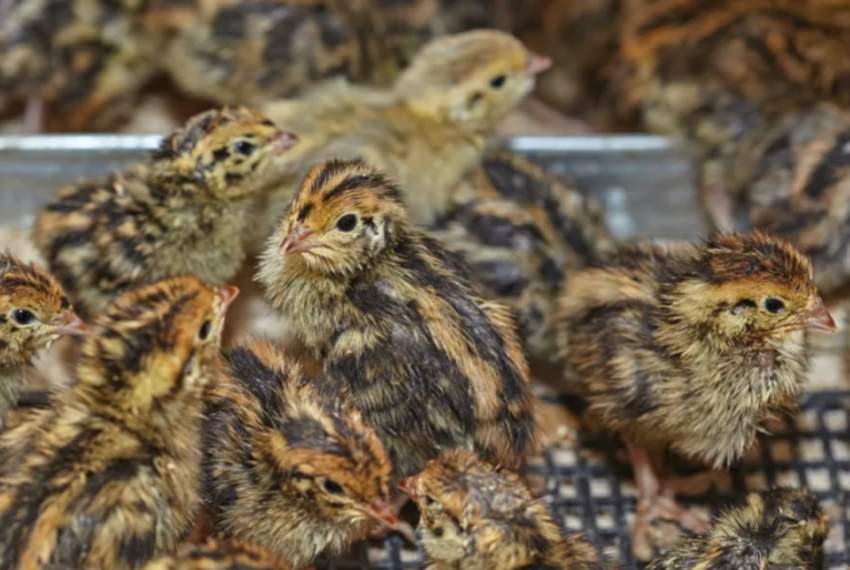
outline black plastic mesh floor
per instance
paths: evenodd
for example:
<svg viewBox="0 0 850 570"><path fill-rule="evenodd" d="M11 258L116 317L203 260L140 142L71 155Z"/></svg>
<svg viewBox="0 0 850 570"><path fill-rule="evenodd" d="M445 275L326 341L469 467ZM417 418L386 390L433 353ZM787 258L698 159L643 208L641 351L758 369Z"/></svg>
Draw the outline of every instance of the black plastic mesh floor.
<svg viewBox="0 0 850 570"><path fill-rule="evenodd" d="M762 444L738 467L730 472L707 474L712 484L698 496L682 497L685 501L718 507L750 491L781 485L806 488L819 497L831 519L832 527L826 546L825 569L833 570L850 568L850 465L850 392L814 392L804 397L799 414L774 428L772 434L762 438ZM563 444L549 449L531 464L528 471L545 478L545 498L565 528L584 532L602 547L611 560L618 560L624 569L632 570L641 568L630 555L631 547L628 533L636 503L628 469L619 458L616 445L611 441L582 435L578 444ZM423 567L420 554L394 535L382 543L362 548L354 559L329 563L323 567L330 569L371 568L385 570L419 569Z"/></svg>

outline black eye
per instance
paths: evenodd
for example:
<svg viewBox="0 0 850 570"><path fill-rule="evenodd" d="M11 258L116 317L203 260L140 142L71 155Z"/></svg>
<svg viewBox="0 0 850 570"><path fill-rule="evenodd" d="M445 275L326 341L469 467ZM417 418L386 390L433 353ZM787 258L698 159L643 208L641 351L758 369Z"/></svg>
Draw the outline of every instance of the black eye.
<svg viewBox="0 0 850 570"><path fill-rule="evenodd" d="M239 153L247 156L253 153L256 148L255 144L247 141L238 141L235 146L235 150Z"/></svg>
<svg viewBox="0 0 850 570"><path fill-rule="evenodd" d="M434 537L435 535L438 539L444 535L444 528L442 527L438 527L433 530Z"/></svg>
<svg viewBox="0 0 850 570"><path fill-rule="evenodd" d="M505 84L507 77L504 75L499 75L492 78L490 82L490 86L495 89L499 89Z"/></svg>
<svg viewBox="0 0 850 570"><path fill-rule="evenodd" d="M342 486L334 481L329 479L325 479L323 483L323 488L327 493L335 495L340 495L344 494L344 490Z"/></svg>
<svg viewBox="0 0 850 570"><path fill-rule="evenodd" d="M426 506L430 507L433 506L436 501L432 497L428 496L425 497L425 502Z"/></svg>
<svg viewBox="0 0 850 570"><path fill-rule="evenodd" d="M764 306L767 311L771 313L777 314L783 311L785 307L785 305L783 301L779 299L770 297L765 300Z"/></svg>
<svg viewBox="0 0 850 570"><path fill-rule="evenodd" d="M354 214L346 214L339 219L336 225L337 229L344 232L348 232L354 229L357 223L357 216Z"/></svg>
<svg viewBox="0 0 850 570"><path fill-rule="evenodd" d="M211 322L212 321L208 320L203 323L198 332L198 338L203 341L208 338L211 331Z"/></svg>
<svg viewBox="0 0 850 570"><path fill-rule="evenodd" d="M13 318L16 323L20 325L27 325L31 324L36 321L36 316L32 311L25 309L15 309L13 314Z"/></svg>

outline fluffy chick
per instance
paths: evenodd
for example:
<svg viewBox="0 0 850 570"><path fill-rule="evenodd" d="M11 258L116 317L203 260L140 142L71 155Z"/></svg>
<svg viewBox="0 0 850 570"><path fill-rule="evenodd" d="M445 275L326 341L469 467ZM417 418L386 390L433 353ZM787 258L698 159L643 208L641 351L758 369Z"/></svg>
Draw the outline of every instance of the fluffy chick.
<svg viewBox="0 0 850 570"><path fill-rule="evenodd" d="M419 526L422 544L429 562L428 570L516 570L528 568L539 568L568 570L601 570L604 566L598 551L581 535L565 536L541 499L535 499L517 474L497 469L464 450L453 450L430 462L421 473L402 482L401 486L413 498L420 510Z"/></svg>
<svg viewBox="0 0 850 570"><path fill-rule="evenodd" d="M26 264L8 253L0 253L0 430L4 425L4 417L7 411L16 404L28 370L34 357L43 349L47 348L62 335L82 334L84 329L82 322L73 311L68 299L59 283L48 273L32 264Z"/></svg>
<svg viewBox="0 0 850 570"><path fill-rule="evenodd" d="M534 361L552 362L556 359L555 322L557 299L565 273L583 268L613 249L613 240L605 225L598 204L528 160L506 149L487 152L480 167L466 177L456 192L456 204L430 227L432 234L461 256L487 297L496 299L516 309L518 315L519 331L527 355Z"/></svg>
<svg viewBox="0 0 850 570"><path fill-rule="evenodd" d="M828 520L816 499L806 491L781 488L748 495L745 503L728 510L719 516L709 534L685 539L669 552L652 562L646 570L737 570L742 568L812 570L819 570L824 567L822 547L829 530Z"/></svg>
<svg viewBox="0 0 850 570"><path fill-rule="evenodd" d="M84 182L63 189L56 200L42 209L36 222L34 237L49 266L74 301L89 315L101 309L116 295L134 286L177 275L194 275L212 284L220 284L236 275L245 257L243 238L249 226L251 209L266 180L266 171L271 159L293 145L294 137L281 132L264 116L245 108L226 108L199 114L164 140L161 149L147 162L135 165L106 179Z"/></svg>
<svg viewBox="0 0 850 570"><path fill-rule="evenodd" d="M515 38L505 33L490 30L469 32L435 39L422 48L391 89L380 90L354 86L341 81L326 83L297 100L275 102L264 109L276 123L291 126L296 132L309 133L289 155L277 162L282 181L269 206L264 204L266 224L262 229L271 231L296 191L298 183L313 165L328 159L362 159L380 168L401 184L413 218L419 223L430 223L448 207L453 189L465 174L480 162L487 137L512 108L533 89L536 75L548 67L548 60L532 54Z"/></svg>
<svg viewBox="0 0 850 570"><path fill-rule="evenodd" d="M204 544L183 544L176 553L164 556L153 561L144 566L142 570L291 570L291 567L278 561L268 553L254 546L244 544L224 543L214 540L210 540Z"/></svg>
<svg viewBox="0 0 850 570"><path fill-rule="evenodd" d="M397 522L389 507L391 464L376 433L364 424L359 414L332 403L339 398L323 396L307 379L299 366L268 342L254 342L226 352L221 381L210 390L204 436L204 492L213 528L226 536L258 544L300 568L314 561L321 554L341 554L355 541L366 537L378 524L395 526Z"/></svg>
<svg viewBox="0 0 850 570"><path fill-rule="evenodd" d="M786 241L758 233L717 236L700 245L676 244L666 248L650 245L624 247L617 257L600 266L571 275L566 281L560 305L560 339L566 367L566 383L588 401L590 414L599 425L621 435L629 447L640 497L635 543L637 552L647 553L645 532L652 517L681 518L684 524L699 529L702 525L679 509L669 496L662 496L650 453L669 450L719 469L737 460L753 443L766 419L794 405L802 386L809 359L807 329L835 330L835 324L816 291L810 262Z"/></svg>
<svg viewBox="0 0 850 570"><path fill-rule="evenodd" d="M323 376L317 383L321 395L344 398L362 413L365 422L376 430L390 454L396 477L411 475L443 451L457 447L474 449L495 463L516 467L534 444L534 424L527 366L516 335L514 318L502 304L483 300L462 265L437 241L410 224L399 190L377 171L361 162L332 161L312 168L264 254L258 276L272 305L288 319L294 339L323 364Z"/></svg>
<svg viewBox="0 0 850 570"><path fill-rule="evenodd" d="M134 569L158 555L174 549L188 530L200 502L198 490L201 465L200 437L203 387L210 377L209 365L217 353L226 308L238 292L234 287L211 289L192 277L166 280L122 295L95 321L94 329L84 342L76 369L77 384L57 396L51 408L2 435L0 446L0 569L34 570L60 567Z"/></svg>

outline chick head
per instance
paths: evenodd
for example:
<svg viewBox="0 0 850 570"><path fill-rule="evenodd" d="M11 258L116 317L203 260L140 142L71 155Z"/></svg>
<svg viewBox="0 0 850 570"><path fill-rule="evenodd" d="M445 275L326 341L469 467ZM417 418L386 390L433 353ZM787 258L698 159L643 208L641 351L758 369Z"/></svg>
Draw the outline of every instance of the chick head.
<svg viewBox="0 0 850 570"><path fill-rule="evenodd" d="M407 222L407 213L402 201L399 189L376 170L359 161L331 161L312 168L305 178L278 231L270 240L264 258L261 279L276 267L280 259L297 259L315 272L338 275L351 274L360 271L392 242L400 229Z"/></svg>
<svg viewBox="0 0 850 570"><path fill-rule="evenodd" d="M80 387L92 397L92 402L132 416L144 417L164 408L171 402L198 398L209 377L207 367L218 354L226 310L238 293L234 286L210 287L193 277L179 277L161 281L127 292L116 299L95 321L93 329L83 345L77 371Z"/></svg>
<svg viewBox="0 0 850 570"><path fill-rule="evenodd" d="M425 45L397 81L396 90L413 108L456 124L469 131L484 132L491 130L527 95L533 90L537 75L549 67L550 59L532 53L518 40L510 34L493 30L478 30L438 38Z"/></svg>
<svg viewBox="0 0 850 570"><path fill-rule="evenodd" d="M732 234L718 236L709 240L697 259L697 273L683 282L673 305L691 324L709 329L720 336L736 339L767 340L782 341L807 329L836 330L836 326L816 289L811 262L788 242L759 232L749 234Z"/></svg>
<svg viewBox="0 0 850 570"><path fill-rule="evenodd" d="M0 365L13 367L27 365L39 350L47 347L62 335L78 335L84 332L83 322L74 312L68 299L59 283L48 273L31 264L26 264L7 254L0 254Z"/></svg>
<svg viewBox="0 0 850 570"><path fill-rule="evenodd" d="M163 140L161 147L154 156L156 160L167 165L166 174L179 182L199 187L211 197L226 200L235 200L254 195L264 188L268 167L272 160L294 145L297 139L294 135L279 130L272 121L258 112L244 107L226 107L219 110L211 110L190 118L185 125Z"/></svg>

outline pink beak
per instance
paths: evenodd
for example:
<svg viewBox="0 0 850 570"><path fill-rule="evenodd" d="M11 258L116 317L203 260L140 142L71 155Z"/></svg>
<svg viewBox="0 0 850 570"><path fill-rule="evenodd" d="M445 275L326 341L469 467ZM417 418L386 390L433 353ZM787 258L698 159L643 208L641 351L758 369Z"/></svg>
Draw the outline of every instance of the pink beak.
<svg viewBox="0 0 850 570"><path fill-rule="evenodd" d="M411 495L413 486L412 485L412 478L408 477L399 481L397 484L397 488L402 492L408 495Z"/></svg>
<svg viewBox="0 0 850 570"><path fill-rule="evenodd" d="M306 251L312 248L313 244L306 240L313 235L312 231L302 224L297 224L290 232L281 245L281 252L285 255Z"/></svg>
<svg viewBox="0 0 850 570"><path fill-rule="evenodd" d="M61 335L78 336L83 336L87 334L87 328L84 322L77 314L72 311L64 311L60 318L59 324L55 330L55 332Z"/></svg>
<svg viewBox="0 0 850 570"><path fill-rule="evenodd" d="M545 56L533 53L530 53L526 69L528 74L533 75L537 75L542 73L550 68L552 64L552 60L547 56Z"/></svg>
<svg viewBox="0 0 850 570"><path fill-rule="evenodd" d="M218 288L218 293L222 301L223 307L226 308L238 297L240 291L238 287L231 285L226 285Z"/></svg>
<svg viewBox="0 0 850 570"><path fill-rule="evenodd" d="M808 328L830 332L836 332L838 327L831 315L820 298L817 298L812 308L809 312L806 322Z"/></svg>
<svg viewBox="0 0 850 570"><path fill-rule="evenodd" d="M297 143L298 139L296 134L280 131L278 135L274 139L272 143L275 153L279 154L284 152L292 147Z"/></svg>

